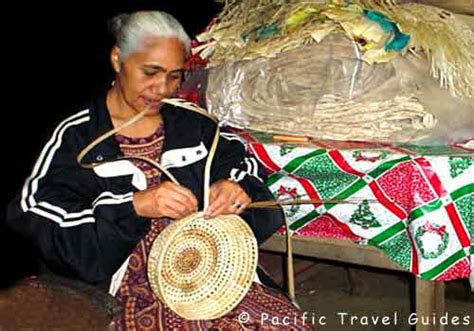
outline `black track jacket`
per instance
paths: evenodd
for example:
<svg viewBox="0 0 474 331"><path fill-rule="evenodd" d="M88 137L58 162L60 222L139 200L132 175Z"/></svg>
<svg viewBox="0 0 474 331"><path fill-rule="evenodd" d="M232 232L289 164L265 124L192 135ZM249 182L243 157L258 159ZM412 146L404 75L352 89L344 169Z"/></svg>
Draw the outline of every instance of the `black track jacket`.
<svg viewBox="0 0 474 331"><path fill-rule="evenodd" d="M105 93L92 100L88 108L69 117L58 125L43 149L21 192L8 207L6 224L10 229L31 241L43 265L52 272L84 281L104 288L108 286L112 276L127 258L137 244L144 236L149 228L150 220L137 215L132 204L133 192L146 188L145 176L132 162L125 160L106 163L93 169L84 169L77 164L76 156L84 147L101 134L113 128L106 106ZM185 109L165 104L161 109L165 127L165 139L160 163L172 173L180 183L191 190L199 200L202 207L204 165L215 131L215 123L200 115ZM268 200L273 197L262 181L262 171L254 158L246 155L244 146L237 137L227 133L222 133L212 167L212 182L224 178L237 180L253 201ZM283 215L280 209L248 209L241 215L251 227L260 244L283 224ZM112 160L122 154L113 135L93 149L84 159L85 163Z"/></svg>

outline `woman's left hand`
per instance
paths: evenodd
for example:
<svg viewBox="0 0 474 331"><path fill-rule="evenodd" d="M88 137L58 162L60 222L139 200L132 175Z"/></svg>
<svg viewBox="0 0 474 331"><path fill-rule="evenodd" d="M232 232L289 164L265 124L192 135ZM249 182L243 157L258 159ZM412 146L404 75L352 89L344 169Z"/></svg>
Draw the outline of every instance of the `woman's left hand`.
<svg viewBox="0 0 474 331"><path fill-rule="evenodd" d="M210 196L209 205L205 212L204 217L207 219L216 217L225 214L238 214L242 213L251 201L250 197L246 193L240 186L238 183L225 179L221 179L210 186Z"/></svg>

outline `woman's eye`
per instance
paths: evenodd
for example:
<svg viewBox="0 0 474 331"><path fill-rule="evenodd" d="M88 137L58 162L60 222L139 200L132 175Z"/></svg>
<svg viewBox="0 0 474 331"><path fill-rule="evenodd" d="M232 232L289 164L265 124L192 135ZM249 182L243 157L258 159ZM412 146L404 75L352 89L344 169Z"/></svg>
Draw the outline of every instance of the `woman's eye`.
<svg viewBox="0 0 474 331"><path fill-rule="evenodd" d="M176 75L172 75L170 76L171 80L180 80L182 79L182 75L180 74Z"/></svg>
<svg viewBox="0 0 474 331"><path fill-rule="evenodd" d="M154 70L144 70L144 74L147 76L152 76L156 74L156 71Z"/></svg>

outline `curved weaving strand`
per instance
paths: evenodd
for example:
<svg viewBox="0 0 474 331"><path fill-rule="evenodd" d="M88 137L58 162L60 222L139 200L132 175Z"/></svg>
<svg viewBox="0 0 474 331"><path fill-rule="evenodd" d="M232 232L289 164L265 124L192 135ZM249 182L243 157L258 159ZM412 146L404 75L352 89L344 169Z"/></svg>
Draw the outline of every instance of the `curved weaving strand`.
<svg viewBox="0 0 474 331"><path fill-rule="evenodd" d="M222 215L212 219L204 219L202 211L173 222L162 231L153 244L149 254L148 265L148 278L154 294L175 313L190 320L219 318L233 309L244 297L251 285L257 265L258 249L256 238L247 223L239 215ZM162 102L181 107L200 114L208 118L216 124L216 130L206 163L204 173L204 209L208 207L211 164L216 150L220 131L215 117L194 104L178 99L163 99ZM122 125L103 134L88 145L78 154L77 161L82 167L90 169L103 163L82 163L84 157L97 145L112 135L142 118L150 109L146 108ZM117 159L139 159L150 163L168 176L174 183L179 184L175 177L155 161L144 157L120 157Z"/></svg>

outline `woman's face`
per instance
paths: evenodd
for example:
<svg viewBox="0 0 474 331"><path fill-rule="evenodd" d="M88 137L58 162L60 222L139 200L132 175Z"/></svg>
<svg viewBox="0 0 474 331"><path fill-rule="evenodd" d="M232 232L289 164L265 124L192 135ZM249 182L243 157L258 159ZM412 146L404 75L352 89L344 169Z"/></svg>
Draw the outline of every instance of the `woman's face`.
<svg viewBox="0 0 474 331"><path fill-rule="evenodd" d="M142 111L146 105L151 106L155 109L159 108L162 99L173 96L176 92L183 78L185 61L185 50L184 46L180 40L176 38L151 38L146 40L141 48L136 52L131 54L121 63L118 61L120 49L116 48L112 51L112 63L117 73L116 78L116 85L119 89L124 102L136 111Z"/></svg>

